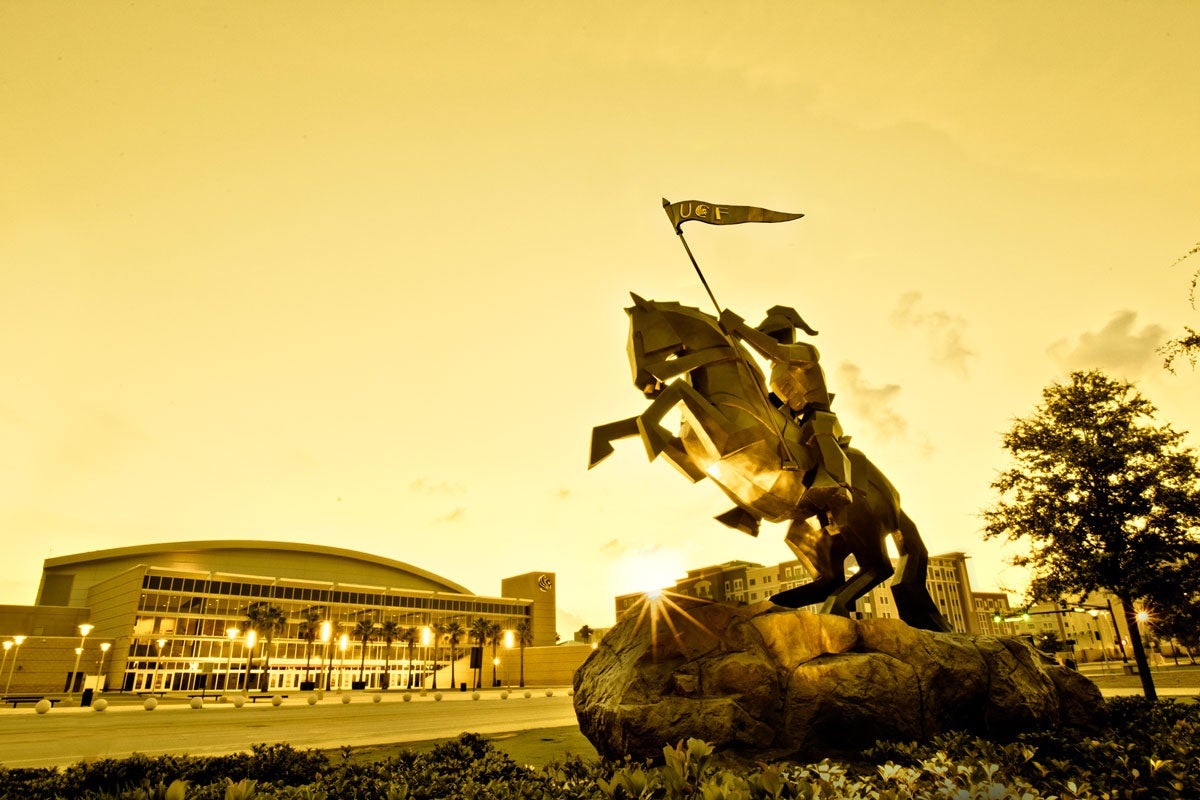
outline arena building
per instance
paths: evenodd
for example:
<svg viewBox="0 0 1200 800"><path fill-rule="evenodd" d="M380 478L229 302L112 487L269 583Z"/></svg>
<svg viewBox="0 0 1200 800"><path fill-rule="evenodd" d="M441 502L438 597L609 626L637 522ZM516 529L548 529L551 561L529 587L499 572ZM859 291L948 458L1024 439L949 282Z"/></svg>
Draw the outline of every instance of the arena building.
<svg viewBox="0 0 1200 800"><path fill-rule="evenodd" d="M86 688L133 692L277 691L325 688L451 687L450 673L460 685L473 679L471 667L483 662L481 685L565 684L583 658L578 648L555 647L555 573L533 572L502 579L500 597L481 596L450 580L403 562L334 547L278 542L227 540L181 542L110 549L46 559L34 606L0 606L0 635L5 647L0 674L4 694L79 692ZM472 652L470 625L480 619L496 624L501 634ZM362 622L374 624L373 633L364 644ZM384 623L393 623L390 643L382 637Z"/></svg>

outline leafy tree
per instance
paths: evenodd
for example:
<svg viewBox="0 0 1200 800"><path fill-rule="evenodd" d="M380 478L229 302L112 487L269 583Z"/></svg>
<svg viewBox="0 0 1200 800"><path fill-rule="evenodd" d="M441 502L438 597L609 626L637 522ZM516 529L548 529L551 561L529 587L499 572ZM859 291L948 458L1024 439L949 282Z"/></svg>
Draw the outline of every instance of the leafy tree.
<svg viewBox="0 0 1200 800"><path fill-rule="evenodd" d="M306 660L305 665L305 682L310 681L310 666L312 649L319 633L320 624L324 615L321 608L314 607L302 610L298 631L300 637L305 643Z"/></svg>
<svg viewBox="0 0 1200 800"><path fill-rule="evenodd" d="M1170 594L1160 600L1155 612L1155 624L1160 634L1169 638L1186 649L1191 663L1195 663L1196 652L1200 647L1200 564L1186 562L1168 583Z"/></svg>
<svg viewBox="0 0 1200 800"><path fill-rule="evenodd" d="M254 630L259 637L265 641L265 656L262 670L260 673L258 691L267 692L269 685L269 663L271 647L274 635L287 624L287 616L283 610L267 601L255 601L249 605L246 614L246 622L249 630ZM249 675L252 652L248 655L247 674ZM250 683L247 679L247 688Z"/></svg>
<svg viewBox="0 0 1200 800"><path fill-rule="evenodd" d="M519 683L520 687L525 687L524 668L524 650L528 645L532 644L533 638L532 623L527 619L523 619L516 625L515 630L517 642L519 647L520 661L520 678Z"/></svg>
<svg viewBox="0 0 1200 800"><path fill-rule="evenodd" d="M381 623L379 630L379 638L384 642L385 648L385 665L383 681L382 682L385 689L390 685L390 654L393 643L399 639L403 630L399 623L394 620L388 620Z"/></svg>
<svg viewBox="0 0 1200 800"><path fill-rule="evenodd" d="M368 616L359 620L353 630L352 634L357 640L361 642L362 650L360 662L360 671L358 679L360 683L364 680L365 664L365 659L369 642L373 640L377 634L377 627L372 618Z"/></svg>
<svg viewBox="0 0 1200 800"><path fill-rule="evenodd" d="M1004 537L1013 542L1028 540L1029 553L1012 559L1014 564L1032 569L1034 599L1053 600L1105 590L1121 600L1146 698L1157 698L1135 615L1135 600L1154 602L1168 591L1166 583L1173 571L1195 561L1200 550L1200 507L1195 456L1170 425L1152 426L1156 409L1127 382L1111 379L1100 371L1072 372L1069 383L1052 385L1043 391L1043 401L1028 419L1018 419L1002 441L1017 463L991 484L1002 499L983 512L986 538Z"/></svg>
<svg viewBox="0 0 1200 800"><path fill-rule="evenodd" d="M469 637L470 641L477 645L481 651L488 638L488 621L482 617L477 617L471 621L469 628ZM481 688L482 676L482 657L481 657L475 670L476 676L474 684L474 688L478 689Z"/></svg>
<svg viewBox="0 0 1200 800"><path fill-rule="evenodd" d="M1164 357L1164 366L1169 372L1174 372L1173 364L1178 357L1186 357L1194 369L1200 354L1200 333L1190 327L1184 326L1185 334L1177 338L1169 340L1157 350ZM1192 277L1189 293L1189 300L1194 310L1196 307L1196 295L1197 289L1200 284L1200 270L1196 270ZM1200 243L1190 249L1187 253L1175 262L1176 264L1200 252Z"/></svg>
<svg viewBox="0 0 1200 800"><path fill-rule="evenodd" d="M576 632L582 642L590 644L594 631L589 626L585 624Z"/></svg>

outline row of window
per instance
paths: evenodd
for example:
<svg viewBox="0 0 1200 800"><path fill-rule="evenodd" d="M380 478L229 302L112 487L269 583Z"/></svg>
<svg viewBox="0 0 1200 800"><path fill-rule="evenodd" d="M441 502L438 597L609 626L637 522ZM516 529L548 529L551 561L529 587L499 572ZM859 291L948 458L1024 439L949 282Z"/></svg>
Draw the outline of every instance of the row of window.
<svg viewBox="0 0 1200 800"><path fill-rule="evenodd" d="M468 599L452 599L419 595L383 594L253 583L184 578L159 575L145 575L142 588L178 594L219 595L305 602L317 605L335 604L428 610L520 615L527 613L523 605L490 602ZM149 610L157 609L159 602L195 603L198 598L180 598L176 600L155 599Z"/></svg>

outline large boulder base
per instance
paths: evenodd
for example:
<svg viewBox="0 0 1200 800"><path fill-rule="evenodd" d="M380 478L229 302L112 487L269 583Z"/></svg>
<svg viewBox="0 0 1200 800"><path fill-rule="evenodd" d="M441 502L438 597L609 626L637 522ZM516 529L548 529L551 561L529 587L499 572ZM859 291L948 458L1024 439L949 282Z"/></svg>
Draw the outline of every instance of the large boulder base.
<svg viewBox="0 0 1200 800"><path fill-rule="evenodd" d="M855 620L782 608L769 603L741 606L676 599L654 601L643 615L628 615L611 630L575 675L575 708L582 732L604 757L659 757L663 747L694 736L713 744L728 755L755 760L853 755L880 740L925 741L942 732L962 730L1002 740L1026 731L1067 728L1092 729L1101 724L1104 706L1097 686L1078 673L1056 664L1021 639L930 632L890 619Z"/></svg>

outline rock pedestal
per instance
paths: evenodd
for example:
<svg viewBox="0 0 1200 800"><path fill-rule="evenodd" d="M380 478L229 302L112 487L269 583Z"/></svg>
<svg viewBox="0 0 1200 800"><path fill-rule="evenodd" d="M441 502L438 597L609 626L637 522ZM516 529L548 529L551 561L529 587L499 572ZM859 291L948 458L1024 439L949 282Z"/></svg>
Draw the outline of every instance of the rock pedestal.
<svg viewBox="0 0 1200 800"><path fill-rule="evenodd" d="M654 601L643 615L629 615L610 631L574 677L574 704L582 732L603 756L646 758L660 755L664 746L693 736L714 744L726 754L754 759L817 758L858 752L881 740L926 740L945 731L964 730L1002 740L1027 731L1068 727L1091 728L1101 724L1104 706L1098 688L1083 676L1047 660L1025 641L1013 638L937 633L912 628L897 619L855 620L782 608L769 603L737 606L680 599Z"/></svg>

